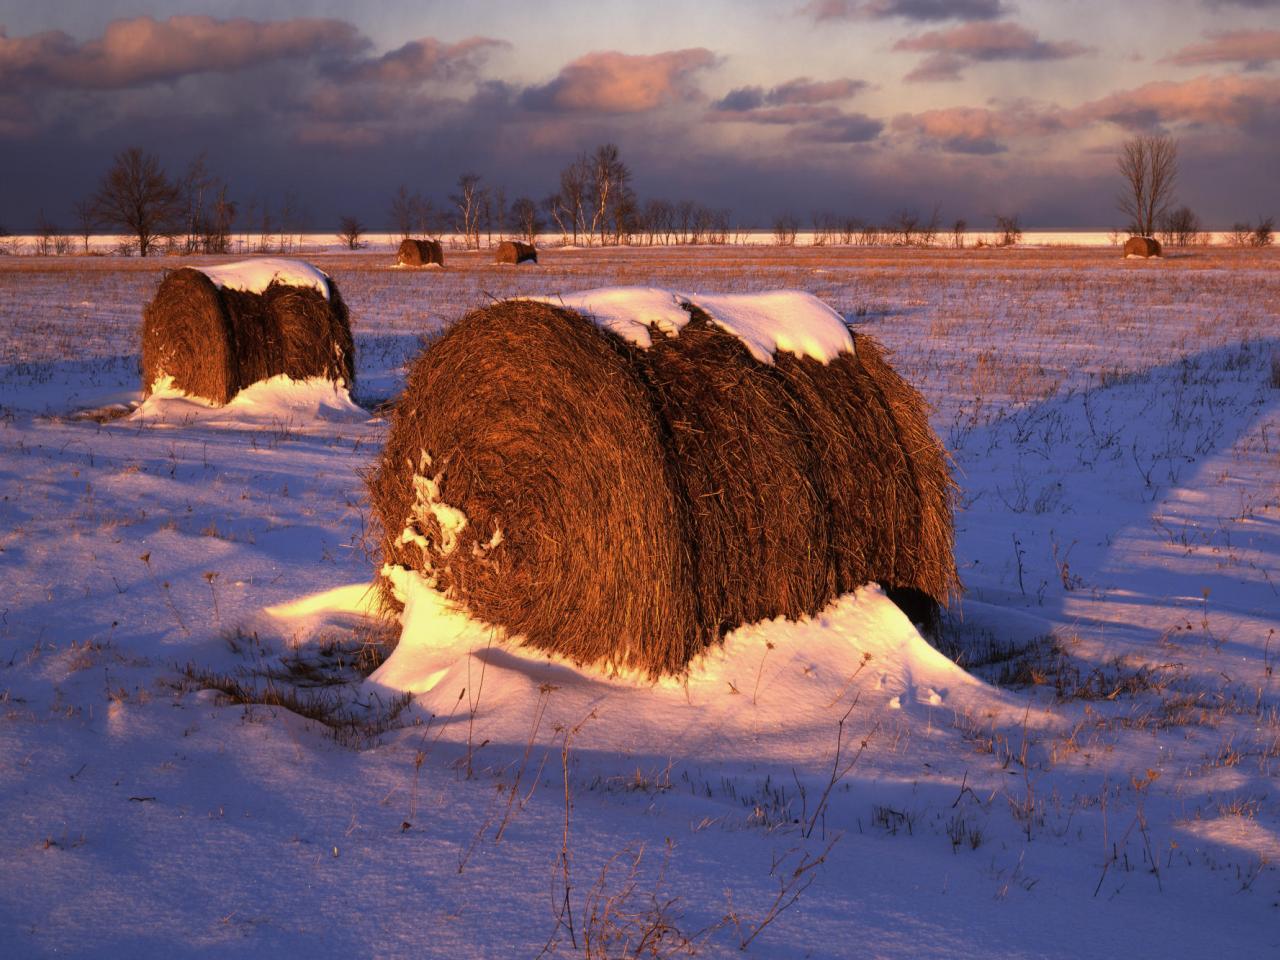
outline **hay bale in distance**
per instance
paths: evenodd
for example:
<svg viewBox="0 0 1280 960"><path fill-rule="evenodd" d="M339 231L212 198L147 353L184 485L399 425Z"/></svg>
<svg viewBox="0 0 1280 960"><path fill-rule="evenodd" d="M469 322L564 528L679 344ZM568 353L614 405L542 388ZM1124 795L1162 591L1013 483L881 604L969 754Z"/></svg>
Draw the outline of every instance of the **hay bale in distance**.
<svg viewBox="0 0 1280 960"><path fill-rule="evenodd" d="M397 253L397 264L407 266L444 265L443 248L439 241L431 239L420 239L406 238L400 243Z"/></svg>
<svg viewBox="0 0 1280 960"><path fill-rule="evenodd" d="M494 263L518 264L526 262L537 263L537 252L535 247L531 244L519 241L507 240L501 242L495 247Z"/></svg>
<svg viewBox="0 0 1280 960"><path fill-rule="evenodd" d="M958 586L952 548L951 484L944 450L928 425L924 403L864 336L829 362L777 350L772 364L758 361L740 339L692 303L686 325L666 335L655 325L648 348L604 330L573 309L509 300L471 313L421 354L412 370L369 494L381 527L384 562L416 569L478 617L533 646L584 663L603 661L655 675L680 672L691 658L741 623L814 614L836 596L874 580L920 621Z"/></svg>
<svg viewBox="0 0 1280 960"><path fill-rule="evenodd" d="M1134 236L1127 239L1123 249L1125 257L1135 256L1145 258L1162 256L1162 246L1156 238L1143 236Z"/></svg>
<svg viewBox="0 0 1280 960"><path fill-rule="evenodd" d="M162 377L172 378L173 387L222 405L250 384L283 374L295 379L322 377L354 387L354 349L347 309L335 284L310 266L289 261L250 261L204 270L186 267L165 274L143 315L142 364L144 394L149 394ZM314 286L287 282L301 276L322 277L325 294ZM272 272L276 264L291 264Z"/></svg>

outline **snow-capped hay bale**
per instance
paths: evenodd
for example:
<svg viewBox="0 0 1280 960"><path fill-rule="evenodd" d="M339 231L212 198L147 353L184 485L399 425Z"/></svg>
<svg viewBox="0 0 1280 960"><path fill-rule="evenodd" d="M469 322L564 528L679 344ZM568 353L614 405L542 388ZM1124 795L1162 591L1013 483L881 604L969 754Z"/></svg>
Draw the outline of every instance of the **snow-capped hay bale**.
<svg viewBox="0 0 1280 960"><path fill-rule="evenodd" d="M256 271L236 273L240 264L202 270L188 267L167 273L144 312L142 343L143 388L146 395L165 377L183 392L224 405L247 385L282 374L298 380L317 377L343 382L349 389L354 383L354 350L347 309L335 283L306 264L306 272L283 267L267 273L277 261L265 268L250 260Z"/></svg>
<svg viewBox="0 0 1280 960"><path fill-rule="evenodd" d="M1163 256L1161 245L1155 237L1134 236L1127 239L1123 247L1125 257L1133 256L1146 258Z"/></svg>
<svg viewBox="0 0 1280 960"><path fill-rule="evenodd" d="M525 262L537 263L537 250L532 244L516 241L506 240L501 242L495 247L494 263L517 264Z"/></svg>
<svg viewBox="0 0 1280 960"><path fill-rule="evenodd" d="M524 637L529 644L584 662L604 660L656 674L679 671L700 645L690 582L693 574L688 532L676 481L646 387L617 343L576 313L527 301L508 301L468 314L417 358L397 407L379 468L370 481L371 504L382 527L383 561L423 572L440 590L461 600L475 617Z"/></svg>
<svg viewBox="0 0 1280 960"><path fill-rule="evenodd" d="M468 314L417 359L396 412L380 467L370 481L371 500L382 530L383 562L415 570L477 617L536 647L582 662L604 662L657 675L681 671L692 657L740 623L815 614L836 596L872 580L920 605L917 622L947 600L956 585L946 456L929 427L922 399L886 364L872 341L852 337L837 315L809 296L789 295L829 327L816 338L796 327L760 325L774 303L766 298L700 298L710 311L661 291L638 291L651 312L638 317L591 315L547 304L511 300ZM578 309L612 309L614 290L567 298ZM395 607L391 579L383 577L384 597Z"/></svg>
<svg viewBox="0 0 1280 960"><path fill-rule="evenodd" d="M407 266L444 265L443 248L439 241L431 239L421 239L405 238L400 244L397 253L397 264Z"/></svg>

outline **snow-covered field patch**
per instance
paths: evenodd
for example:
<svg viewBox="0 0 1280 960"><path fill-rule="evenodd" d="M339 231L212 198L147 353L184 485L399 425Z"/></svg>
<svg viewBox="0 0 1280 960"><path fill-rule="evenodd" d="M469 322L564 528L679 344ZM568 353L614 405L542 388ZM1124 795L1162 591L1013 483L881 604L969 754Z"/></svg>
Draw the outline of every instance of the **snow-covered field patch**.
<svg viewBox="0 0 1280 960"><path fill-rule="evenodd" d="M223 408L160 391L143 402L137 362L141 313L166 261L0 259L0 816L0 955L41 956L566 956L655 936L668 955L793 957L1267 956L1280 951L1280 694L1274 672L1280 648L1280 267L1275 252L1200 251L1147 265L1104 251L752 250L543 250L538 267L517 273L457 252L442 271L397 271L385 254L317 257L350 305L361 392L353 398L329 382L257 384ZM808 619L743 626L679 677L654 683L549 659L471 620L405 572L403 623L383 621L372 585L378 561L362 479L386 438L380 404L393 398L420 343L490 296L589 297L582 305L608 324L677 323L686 313L665 290L689 290L708 309L775 288L812 294L889 348L893 364L923 392L957 468L957 556L966 591L933 646L871 585Z"/></svg>

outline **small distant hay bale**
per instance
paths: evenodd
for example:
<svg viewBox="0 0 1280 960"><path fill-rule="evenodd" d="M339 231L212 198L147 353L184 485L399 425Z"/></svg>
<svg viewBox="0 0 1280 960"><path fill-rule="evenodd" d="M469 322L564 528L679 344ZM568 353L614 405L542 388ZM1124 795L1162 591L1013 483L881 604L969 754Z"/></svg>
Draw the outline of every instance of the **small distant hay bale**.
<svg viewBox="0 0 1280 960"><path fill-rule="evenodd" d="M519 241L506 240L501 242L495 247L494 263L517 264L528 262L537 263L537 249L531 244Z"/></svg>
<svg viewBox="0 0 1280 960"><path fill-rule="evenodd" d="M397 264L416 267L430 265L444 265L443 248L439 241L431 239L421 239L405 238L400 244L397 253Z"/></svg>
<svg viewBox="0 0 1280 960"><path fill-rule="evenodd" d="M741 342L691 305L691 319L675 337L655 330L646 350L605 331L575 311L543 303L510 300L471 312L437 340L414 363L378 469L368 483L386 563L419 571L439 590L461 602L473 615L540 649L583 663L603 663L656 675L680 673L692 658L742 623L815 614L838 595L872 581L915 603L923 620L956 591L949 470L945 452L929 426L923 399L890 368L870 339L855 335L855 352L826 363L779 352L772 365L757 362ZM390 584L382 581L384 601L395 607Z"/></svg>
<svg viewBox="0 0 1280 960"><path fill-rule="evenodd" d="M203 271L188 267L166 273L144 312L142 339L143 389L148 396L161 377L172 378L173 386L188 394L224 405L248 385L282 374L298 380L320 377L354 387L354 348L347 310L336 285L329 279L327 300L317 289L272 282L260 293L219 287Z"/></svg>
<svg viewBox="0 0 1280 960"><path fill-rule="evenodd" d="M1132 236L1126 241L1123 248L1125 257L1135 256L1145 258L1162 256L1162 246L1156 238L1144 236Z"/></svg>

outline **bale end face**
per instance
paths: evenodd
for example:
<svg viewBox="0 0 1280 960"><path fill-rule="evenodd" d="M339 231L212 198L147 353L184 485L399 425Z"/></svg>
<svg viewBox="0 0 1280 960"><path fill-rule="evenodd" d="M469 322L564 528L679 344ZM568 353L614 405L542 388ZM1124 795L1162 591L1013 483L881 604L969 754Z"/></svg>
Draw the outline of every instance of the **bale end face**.
<svg viewBox="0 0 1280 960"><path fill-rule="evenodd" d="M442 245L437 241L429 239L421 239L405 238L401 243L397 251L397 265L420 267L434 264L443 266L444 262Z"/></svg>
<svg viewBox="0 0 1280 960"><path fill-rule="evenodd" d="M1134 256L1146 258L1162 256L1162 246L1155 237L1135 236L1129 238L1125 243L1123 250L1126 257Z"/></svg>

